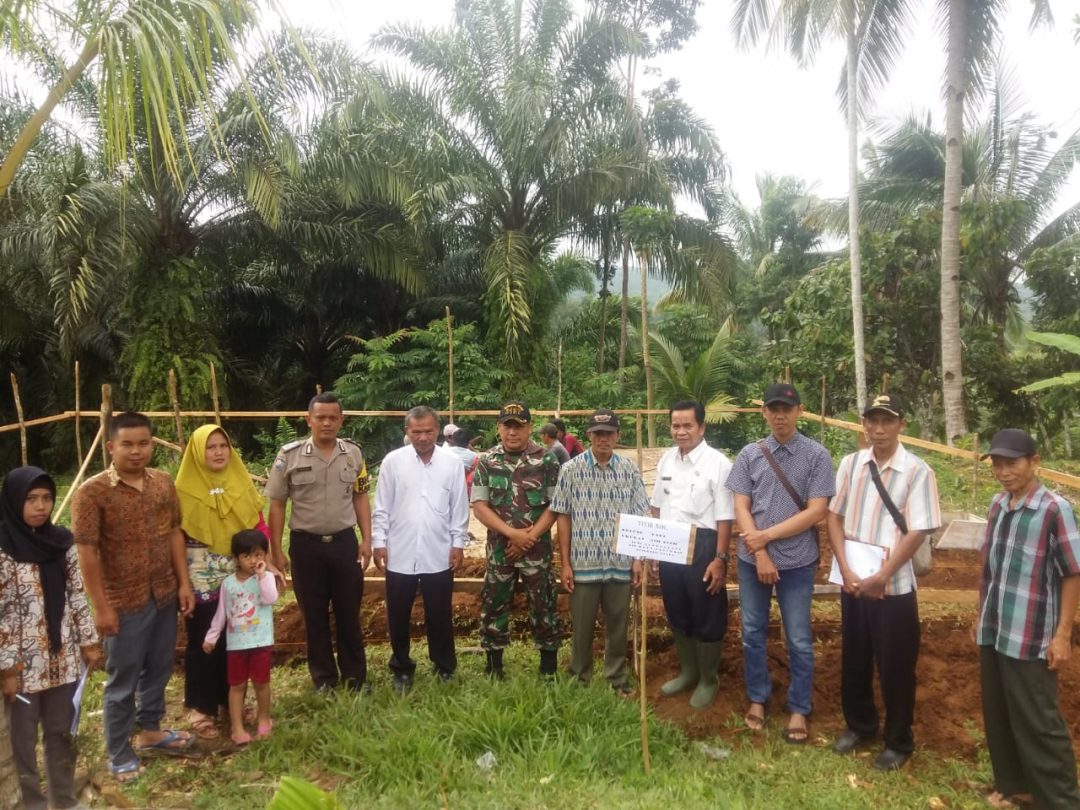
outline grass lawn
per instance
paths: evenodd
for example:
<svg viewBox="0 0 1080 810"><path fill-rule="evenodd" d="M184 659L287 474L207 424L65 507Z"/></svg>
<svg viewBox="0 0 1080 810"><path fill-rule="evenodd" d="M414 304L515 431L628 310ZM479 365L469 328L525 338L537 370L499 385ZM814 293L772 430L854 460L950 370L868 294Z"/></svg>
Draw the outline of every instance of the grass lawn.
<svg viewBox="0 0 1080 810"><path fill-rule="evenodd" d="M536 653L517 644L507 654L508 681L495 685L483 676L481 655L462 653L458 679L447 685L435 681L426 662L419 667L415 691L401 698L390 690L386 646L369 648L373 695L313 695L304 666L274 669L274 736L236 753L216 752L198 760L155 758L137 784L123 791L131 806L212 808L265 807L282 775L300 776L334 792L344 808L656 808L668 805L684 808L975 808L983 805L974 785L987 782L987 763L972 764L921 750L907 771L882 775L870 769L871 754L842 759L829 750L830 739L817 738L803 748L785 744L774 727L762 738L738 731L742 721L733 715L726 724L732 732L713 740L690 741L676 725L650 718L651 776L642 772L637 701L621 701L600 681L587 688L566 680L544 683L535 673ZM80 736L81 747L93 763L103 763L99 674ZM178 711L183 681L175 676L170 686L170 717ZM490 750L496 764L487 772L475 762Z"/></svg>

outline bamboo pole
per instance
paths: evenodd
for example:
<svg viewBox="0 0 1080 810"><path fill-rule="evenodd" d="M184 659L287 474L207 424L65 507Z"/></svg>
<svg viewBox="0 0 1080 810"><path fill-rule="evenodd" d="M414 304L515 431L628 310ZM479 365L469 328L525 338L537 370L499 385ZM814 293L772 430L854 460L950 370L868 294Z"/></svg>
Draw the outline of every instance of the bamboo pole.
<svg viewBox="0 0 1080 810"><path fill-rule="evenodd" d="M790 365L786 365L785 368L783 382L790 385L792 380L791 369Z"/></svg>
<svg viewBox="0 0 1080 810"><path fill-rule="evenodd" d="M75 437L77 456L79 459L83 458L81 437L80 404L80 364L77 359L74 364L74 383L75 419Z"/></svg>
<svg viewBox="0 0 1080 810"><path fill-rule="evenodd" d="M636 450L638 469L641 470L643 466L642 422L642 413L639 411L635 413Z"/></svg>
<svg viewBox="0 0 1080 810"><path fill-rule="evenodd" d="M103 425L99 427L94 439L73 480L67 493L51 519L54 523L58 522L79 485L84 474L107 428Z"/></svg>
<svg viewBox="0 0 1080 810"><path fill-rule="evenodd" d="M890 376L886 371L882 376L881 394L887 394L889 384Z"/></svg>
<svg viewBox="0 0 1080 810"><path fill-rule="evenodd" d="M643 765L645 774L651 774L651 760L650 756L647 722L646 678L647 621L647 587L648 575L644 573L641 580L641 590L639 600L641 608L640 614L641 620L641 627L640 631L639 696L640 718Z"/></svg>
<svg viewBox="0 0 1080 810"><path fill-rule="evenodd" d="M21 462L24 467L28 464L28 450L26 428L24 413L21 401L16 375L12 372L10 376L19 427L21 456Z"/></svg>
<svg viewBox="0 0 1080 810"><path fill-rule="evenodd" d="M557 391L556 418L560 415L561 409L563 385L562 363L563 351L563 342L561 337L558 344L557 359Z"/></svg>
<svg viewBox="0 0 1080 810"><path fill-rule="evenodd" d="M446 305L445 309L448 337L448 422L453 423L454 421L455 400L454 377L454 354L453 337L452 316L450 307Z"/></svg>
<svg viewBox="0 0 1080 810"><path fill-rule="evenodd" d="M109 421L111 417L113 406L111 384L102 384L102 393L100 415L100 426L99 430L102 436L107 437L109 434ZM107 451L104 440L102 443L102 451L103 468L108 468L109 462Z"/></svg>
<svg viewBox="0 0 1080 810"><path fill-rule="evenodd" d="M820 436L822 443L824 439L826 427L825 417L826 407L826 398L827 388L826 375L823 374L821 380L821 405Z"/></svg>
<svg viewBox="0 0 1080 810"><path fill-rule="evenodd" d="M183 430L180 407L178 398L176 376L174 369L170 368L168 377L169 393L173 412L177 442L182 448L185 444Z"/></svg>
<svg viewBox="0 0 1080 810"><path fill-rule="evenodd" d="M220 426L221 424L221 418L219 397L218 388L215 365L212 360L209 364L210 374L212 403L215 416L214 417L215 423Z"/></svg>
<svg viewBox="0 0 1080 810"><path fill-rule="evenodd" d="M980 438L977 432L973 436L973 448L974 454L972 480L972 507L977 506L979 470L981 462L979 457L980 455Z"/></svg>

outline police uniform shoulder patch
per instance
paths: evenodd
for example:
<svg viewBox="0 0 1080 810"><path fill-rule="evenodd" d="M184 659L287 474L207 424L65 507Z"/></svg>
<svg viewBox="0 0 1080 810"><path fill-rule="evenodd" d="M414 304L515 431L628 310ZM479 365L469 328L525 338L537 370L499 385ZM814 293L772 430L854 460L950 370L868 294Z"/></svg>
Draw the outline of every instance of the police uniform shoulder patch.
<svg viewBox="0 0 1080 810"><path fill-rule="evenodd" d="M282 452L286 452L290 451L299 447L303 444L302 440L295 440L284 445L281 449Z"/></svg>

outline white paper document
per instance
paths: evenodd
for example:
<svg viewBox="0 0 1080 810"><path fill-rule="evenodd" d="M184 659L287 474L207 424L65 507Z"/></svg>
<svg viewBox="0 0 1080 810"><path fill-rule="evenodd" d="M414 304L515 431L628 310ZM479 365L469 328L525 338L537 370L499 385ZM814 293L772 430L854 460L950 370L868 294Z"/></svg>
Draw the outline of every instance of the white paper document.
<svg viewBox="0 0 1080 810"><path fill-rule="evenodd" d="M620 513L617 517L616 536L616 552L628 556L673 563L688 564L692 561L696 529L690 524Z"/></svg>
<svg viewBox="0 0 1080 810"><path fill-rule="evenodd" d="M862 579L866 578L880 571L887 556L889 549L885 547L852 540L845 540L845 553L847 565L854 575ZM828 581L832 584L843 585L843 579L837 560L834 556Z"/></svg>
<svg viewBox="0 0 1080 810"><path fill-rule="evenodd" d="M81 706L84 692L88 679L89 673L89 669L84 666L75 690L72 701L74 708L74 712L70 732L71 736L77 734L81 713Z"/></svg>

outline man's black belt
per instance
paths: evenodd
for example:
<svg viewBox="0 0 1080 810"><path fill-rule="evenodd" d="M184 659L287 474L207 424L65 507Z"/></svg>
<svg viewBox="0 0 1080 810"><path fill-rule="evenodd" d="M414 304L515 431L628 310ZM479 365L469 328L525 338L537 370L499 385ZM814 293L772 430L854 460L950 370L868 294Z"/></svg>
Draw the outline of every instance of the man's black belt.
<svg viewBox="0 0 1080 810"><path fill-rule="evenodd" d="M334 533L322 535L295 529L291 530L291 536L303 539L317 540L323 543L329 543L337 539L348 538L355 539L355 527L351 526Z"/></svg>

